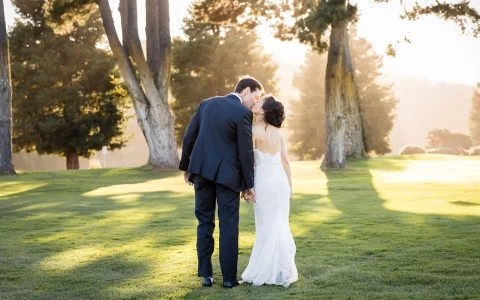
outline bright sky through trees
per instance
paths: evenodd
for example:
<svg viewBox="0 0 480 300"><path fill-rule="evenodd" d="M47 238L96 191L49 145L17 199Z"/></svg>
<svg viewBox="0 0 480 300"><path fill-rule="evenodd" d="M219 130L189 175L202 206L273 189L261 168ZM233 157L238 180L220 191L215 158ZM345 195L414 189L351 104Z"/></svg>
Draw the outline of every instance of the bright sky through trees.
<svg viewBox="0 0 480 300"><path fill-rule="evenodd" d="M440 20L436 17L425 17L415 22L401 21L398 14L403 11L396 0L388 4L379 4L372 1L358 1L361 16L358 26L359 35L366 37L373 45L377 52L384 53L387 45L402 39L406 34L412 42L411 44L404 42L397 45L397 54L396 58L388 57L384 58L384 71L389 72L397 72L422 76L431 80L461 83L473 85L480 81L480 38L461 35L460 31L453 23ZM270 36L268 28L262 28L260 32L267 51L273 53L274 57L288 56L290 60L298 59L298 65L304 60L304 46L296 43L282 44L277 40ZM187 13L188 6L192 0L170 0L170 11L171 34L173 36L181 34L182 19ZM14 12L10 0L4 0L7 26L12 25L14 17ZM119 22L119 17L117 12L118 0L110 0L115 19ZM145 7L144 0L138 0L138 12L140 16L145 16ZM145 28L145 18L139 17L139 29ZM145 32L140 29L140 37L145 39ZM472 4L480 11L480 2ZM291 55L297 51L300 55Z"/></svg>

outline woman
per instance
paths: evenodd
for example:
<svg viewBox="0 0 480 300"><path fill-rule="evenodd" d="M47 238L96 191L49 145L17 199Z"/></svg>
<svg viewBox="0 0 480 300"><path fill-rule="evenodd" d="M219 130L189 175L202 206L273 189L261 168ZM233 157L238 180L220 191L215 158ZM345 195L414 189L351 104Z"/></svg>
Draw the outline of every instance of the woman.
<svg viewBox="0 0 480 300"><path fill-rule="evenodd" d="M256 230L256 238L248 266L242 275L243 281L251 283L256 286L266 284L282 285L286 287L298 279L297 271L294 260L296 248L289 226L289 217L290 199L293 195L291 175L286 149L284 136L280 128L285 117L283 105L270 94L260 99L252 108L257 120L252 130L255 156L255 182L254 187L256 198L254 205Z"/></svg>

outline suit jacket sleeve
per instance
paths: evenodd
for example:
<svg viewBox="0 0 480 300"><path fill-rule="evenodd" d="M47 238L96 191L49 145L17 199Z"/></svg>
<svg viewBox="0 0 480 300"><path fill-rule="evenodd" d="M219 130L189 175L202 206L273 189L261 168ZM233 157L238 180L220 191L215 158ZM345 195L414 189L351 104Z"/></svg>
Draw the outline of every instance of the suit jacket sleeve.
<svg viewBox="0 0 480 300"><path fill-rule="evenodd" d="M253 114L248 110L242 117L237 127L238 145L238 149L240 160L242 175L245 189L253 188L254 184L254 154L253 150L252 129Z"/></svg>
<svg viewBox="0 0 480 300"><path fill-rule="evenodd" d="M180 159L179 169L183 171L187 171L190 161L190 157L196 140L198 135L199 129L199 116L200 108L202 103L201 102L197 109L190 122L189 126L188 126L183 139L182 150L181 161Z"/></svg>

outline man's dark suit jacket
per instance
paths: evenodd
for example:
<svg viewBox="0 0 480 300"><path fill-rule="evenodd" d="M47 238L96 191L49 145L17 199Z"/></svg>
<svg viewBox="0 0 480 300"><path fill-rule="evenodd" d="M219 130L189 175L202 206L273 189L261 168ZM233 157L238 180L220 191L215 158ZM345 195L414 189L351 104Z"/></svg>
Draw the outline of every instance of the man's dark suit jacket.
<svg viewBox="0 0 480 300"><path fill-rule="evenodd" d="M254 186L254 158L252 140L252 124L253 116L251 111L243 105L237 96L230 94L226 96L210 98L202 101L198 107L184 135L182 153L179 169L195 175L199 175L209 180L227 187L232 190L239 192Z"/></svg>

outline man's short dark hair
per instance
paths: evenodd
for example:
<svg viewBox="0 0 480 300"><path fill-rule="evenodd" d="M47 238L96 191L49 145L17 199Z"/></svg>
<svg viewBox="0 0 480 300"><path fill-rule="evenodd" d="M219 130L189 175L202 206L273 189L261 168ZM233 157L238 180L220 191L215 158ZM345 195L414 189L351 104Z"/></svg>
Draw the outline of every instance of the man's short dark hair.
<svg viewBox="0 0 480 300"><path fill-rule="evenodd" d="M247 75L241 77L236 86L234 92L237 93L241 93L245 88L249 87L251 92L253 92L257 90L263 91L263 87L260 83L259 81L252 77Z"/></svg>

